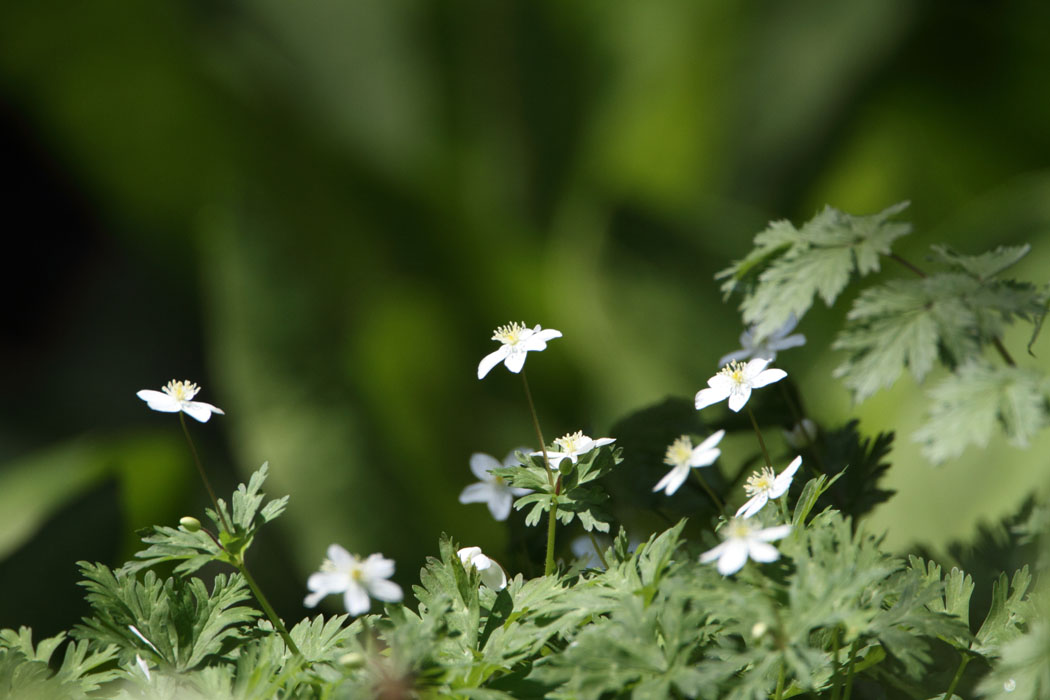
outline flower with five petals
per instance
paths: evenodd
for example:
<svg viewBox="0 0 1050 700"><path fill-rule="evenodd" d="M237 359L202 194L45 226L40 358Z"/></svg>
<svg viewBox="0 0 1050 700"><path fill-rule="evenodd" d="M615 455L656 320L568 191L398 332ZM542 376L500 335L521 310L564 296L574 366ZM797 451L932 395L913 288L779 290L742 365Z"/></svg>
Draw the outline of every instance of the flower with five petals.
<svg viewBox="0 0 1050 700"><path fill-rule="evenodd" d="M723 542L712 549L702 554L700 558L700 563L708 563L717 559L717 569L723 575L729 575L741 570L749 557L757 562L767 563L777 560L781 554L769 542L780 539L788 535L792 529L790 525L784 525L763 529L756 527L752 521L737 518L733 518L726 524L724 532L725 538Z"/></svg>
<svg viewBox="0 0 1050 700"><path fill-rule="evenodd" d="M493 457L483 453L472 453L470 460L470 469L481 481L466 486L458 497L461 504L486 502L493 518L499 521L506 520L509 515L513 499L531 492L529 489L509 486L502 478L493 474L491 470L502 467L513 467L521 464L515 454L519 450L513 450L504 460L502 464ZM528 448L520 448L523 453Z"/></svg>
<svg viewBox="0 0 1050 700"><path fill-rule="evenodd" d="M523 368L527 352L544 350L548 341L562 336L562 332L551 329L543 329L538 325L530 329L522 323L512 323L496 329L492 338L502 343L501 347L483 358L478 367L478 378L482 379L501 361L512 373L520 373Z"/></svg>
<svg viewBox="0 0 1050 700"><path fill-rule="evenodd" d="M400 602L404 594L398 584L388 580L394 573L394 561L376 553L363 560L356 555L352 555L344 548L337 544L331 544L327 551L327 556L319 571L310 575L306 585L311 592L304 600L304 605L311 608L316 606L322 598L330 594L342 593L347 612L355 616L367 612L371 606L370 598L391 602Z"/></svg>
<svg viewBox="0 0 1050 700"><path fill-rule="evenodd" d="M172 413L182 411L200 422L207 422L213 413L224 415L224 411L211 404L192 400L199 391L199 386L187 380L183 381L170 380L160 391L150 390L140 390L136 395L141 399L147 402L149 408L156 411Z"/></svg>
<svg viewBox="0 0 1050 700"><path fill-rule="evenodd" d="M719 430L703 441L700 445L693 447L690 438L686 436L679 437L667 450L664 463L673 467L653 488L654 492L664 489L668 496L674 494L686 479L691 468L708 466L714 462L720 454L720 450L716 446L725 435L725 430Z"/></svg>
<svg viewBox="0 0 1050 700"><path fill-rule="evenodd" d="M780 369L765 369L770 361L756 357L745 364L737 361L733 361L708 380L708 387L698 392L695 398L695 406L698 410L728 398L728 407L735 412L739 412L747 402L753 389L762 387L780 380L787 376L786 372Z"/></svg>
<svg viewBox="0 0 1050 700"><path fill-rule="evenodd" d="M744 486L745 492L750 498L736 512L736 517L750 518L761 510L769 500L777 499L786 493L790 486L794 475L802 463L802 457L798 456L779 475L775 475L773 469L767 466L751 475Z"/></svg>
<svg viewBox="0 0 1050 700"><path fill-rule="evenodd" d="M593 439L585 435L580 430L554 440L554 444L561 450L546 452L551 468L558 469L562 461L567 458L575 465L580 456L587 453L596 448L616 442L614 438L603 438ZM532 456L541 455L543 452L531 452Z"/></svg>

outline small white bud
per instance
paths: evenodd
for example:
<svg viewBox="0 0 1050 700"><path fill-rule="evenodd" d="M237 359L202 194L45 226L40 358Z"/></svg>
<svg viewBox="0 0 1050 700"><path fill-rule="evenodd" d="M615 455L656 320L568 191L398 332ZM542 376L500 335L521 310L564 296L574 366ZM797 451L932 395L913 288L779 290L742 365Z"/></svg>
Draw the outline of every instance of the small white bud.
<svg viewBox="0 0 1050 700"><path fill-rule="evenodd" d="M201 523L197 518L190 516L185 516L179 519L180 526L189 532L193 533L198 532L201 528Z"/></svg>

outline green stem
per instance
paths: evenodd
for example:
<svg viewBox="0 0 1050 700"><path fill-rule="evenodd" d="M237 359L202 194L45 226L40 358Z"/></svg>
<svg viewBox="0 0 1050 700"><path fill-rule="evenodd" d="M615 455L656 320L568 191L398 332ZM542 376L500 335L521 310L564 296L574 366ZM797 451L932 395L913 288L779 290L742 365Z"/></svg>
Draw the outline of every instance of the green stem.
<svg viewBox="0 0 1050 700"><path fill-rule="evenodd" d="M786 677L786 664L782 659L780 666L774 698L774 700L782 700Z"/></svg>
<svg viewBox="0 0 1050 700"><path fill-rule="evenodd" d="M592 532L587 532L588 535L594 548L597 557L604 568L608 569L608 565L605 559L601 548L596 538Z"/></svg>
<svg viewBox="0 0 1050 700"><path fill-rule="evenodd" d="M552 500L549 512L547 546L544 575L548 576L554 573L555 568L554 559L557 500L557 488L549 462L549 459L528 382L523 368L521 372L521 376L535 431L540 444L549 484L552 490Z"/></svg>
<svg viewBox="0 0 1050 700"><path fill-rule="evenodd" d="M745 407L755 432L765 461L765 465L772 467L772 461L770 457L751 407L749 405Z"/></svg>
<svg viewBox="0 0 1050 700"><path fill-rule="evenodd" d="M851 644L846 678L845 691L843 695L843 700L849 700L852 691L853 683L853 678L855 669L856 655L860 645L860 640L859 638Z"/></svg>
<svg viewBox="0 0 1050 700"><path fill-rule="evenodd" d="M804 436L806 442L805 446L811 448L811 453L816 463L816 466L807 462L807 466L814 476L818 477L823 473L828 473L822 462L819 452L816 448L816 443L805 430L803 422L802 422L805 417L801 409L795 402L787 388L783 382L777 383L792 414L796 425L798 425Z"/></svg>
<svg viewBox="0 0 1050 700"><path fill-rule="evenodd" d="M840 700L842 689L842 681L839 677L841 671L840 654L840 640L839 636L840 628L837 624L832 631L833 662L834 674L832 680L832 691L831 700Z"/></svg>
<svg viewBox="0 0 1050 700"><path fill-rule="evenodd" d="M960 652L961 656L960 664L950 684L943 697L943 700L950 700L954 693L956 687L960 681L966 668L972 657L968 654L964 652Z"/></svg>
<svg viewBox="0 0 1050 700"><path fill-rule="evenodd" d="M235 565L244 577L256 598L274 627L282 638L290 651L299 656L302 656L301 652L290 636L282 621L281 621L254 579L249 572L245 563L242 558L238 558Z"/></svg>
<svg viewBox="0 0 1050 700"><path fill-rule="evenodd" d="M183 432L189 445L193 458L203 482L223 527L228 533L233 534L233 530L223 512L220 508L216 497L199 457L193 441L188 431L183 412L179 411L179 417Z"/></svg>
<svg viewBox="0 0 1050 700"><path fill-rule="evenodd" d="M700 473L697 469L691 469L702 487L718 508L720 512L725 513L725 505L723 502L713 490L705 481Z"/></svg>

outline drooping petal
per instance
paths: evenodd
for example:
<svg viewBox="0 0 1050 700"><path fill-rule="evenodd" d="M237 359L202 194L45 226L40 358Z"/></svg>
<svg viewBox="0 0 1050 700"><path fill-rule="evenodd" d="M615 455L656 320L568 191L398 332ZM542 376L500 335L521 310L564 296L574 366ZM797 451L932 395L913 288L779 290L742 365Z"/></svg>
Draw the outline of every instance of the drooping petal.
<svg viewBox="0 0 1050 700"><path fill-rule="evenodd" d="M198 421L203 423L209 420L213 412L218 413L222 413L222 411L211 405L203 402L194 402L184 402L181 409L188 415Z"/></svg>
<svg viewBox="0 0 1050 700"><path fill-rule="evenodd" d="M717 388L708 388L700 390L696 395L695 400L695 408L699 410L724 400L729 397L730 393L729 389Z"/></svg>
<svg viewBox="0 0 1050 700"><path fill-rule="evenodd" d="M667 496L673 495L685 481L688 475L688 467L682 468L676 466L661 479L652 490L655 492L665 489Z"/></svg>
<svg viewBox="0 0 1050 700"><path fill-rule="evenodd" d="M487 504L493 518L497 521L505 521L510 515L513 498L508 490L494 491Z"/></svg>
<svg viewBox="0 0 1050 700"><path fill-rule="evenodd" d="M757 562L766 563L778 560L780 555L776 548L767 542L755 541L753 540L748 543L750 558Z"/></svg>
<svg viewBox="0 0 1050 700"><path fill-rule="evenodd" d="M765 492L759 492L742 505L735 514L736 517L750 518L762 509L768 501L768 497Z"/></svg>
<svg viewBox="0 0 1050 700"><path fill-rule="evenodd" d="M527 355L527 353L523 351L519 351L515 352L510 352L504 362L507 369L513 373L519 373L522 371Z"/></svg>
<svg viewBox="0 0 1050 700"><path fill-rule="evenodd" d="M156 411L163 412L177 412L181 410L181 405L179 401L173 397L165 393L152 390L141 390L135 395L139 398L147 402L149 408Z"/></svg>
<svg viewBox="0 0 1050 700"><path fill-rule="evenodd" d="M462 491L459 496L459 501L462 504L479 503L489 503L491 499L495 494L493 484L482 482L467 485Z"/></svg>
<svg viewBox="0 0 1050 700"><path fill-rule="evenodd" d="M506 587L507 583L506 573L500 565L493 560L489 560L492 564L484 569L479 569L482 583L491 589L497 591L501 590Z"/></svg>
<svg viewBox="0 0 1050 700"><path fill-rule="evenodd" d="M487 454L481 453L473 453L470 458L470 468L476 477L484 481L492 480L493 476L490 472L494 469L500 468L505 465L498 461L493 457Z"/></svg>
<svg viewBox="0 0 1050 700"><path fill-rule="evenodd" d="M498 364L506 358L510 351L509 346L504 345L484 357L479 364L478 369L478 380L482 379Z"/></svg>
<svg viewBox="0 0 1050 700"><path fill-rule="evenodd" d="M355 581L351 581L350 585L346 590L344 594L344 603L348 613L355 616L365 613L370 609L370 600L367 592L364 587Z"/></svg>
<svg viewBox="0 0 1050 700"><path fill-rule="evenodd" d="M399 585L386 579L377 579L371 581L369 585L371 596L379 600L387 602L400 602L403 598L403 591Z"/></svg>
<svg viewBox="0 0 1050 700"><path fill-rule="evenodd" d="M748 544L745 540L731 539L725 542L725 548L718 560L717 568L720 573L724 575L730 575L740 570L747 561L749 548Z"/></svg>
<svg viewBox="0 0 1050 700"><path fill-rule="evenodd" d="M751 388L743 384L737 392L733 392L729 397L728 406L733 412L739 412L747 402L751 394Z"/></svg>

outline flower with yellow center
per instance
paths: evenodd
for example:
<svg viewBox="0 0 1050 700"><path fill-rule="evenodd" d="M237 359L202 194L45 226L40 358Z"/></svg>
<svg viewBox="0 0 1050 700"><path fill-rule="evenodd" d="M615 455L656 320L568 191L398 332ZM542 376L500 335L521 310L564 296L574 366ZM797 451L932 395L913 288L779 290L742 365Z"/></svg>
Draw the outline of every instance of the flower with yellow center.
<svg viewBox="0 0 1050 700"><path fill-rule="evenodd" d="M149 390L140 390L136 395L147 403L150 409L161 412L184 412L200 422L207 422L213 413L224 415L224 411L211 404L192 400L199 391L199 386L187 380L181 381L172 380L159 391Z"/></svg>
<svg viewBox="0 0 1050 700"><path fill-rule="evenodd" d="M701 555L700 563L708 563L717 559L717 569L723 575L729 575L741 570L749 557L757 562L767 563L777 560L781 554L769 542L783 538L791 532L791 525L784 525L763 529L758 528L750 521L734 518L728 522L723 531L725 539L722 543Z"/></svg>
<svg viewBox="0 0 1050 700"><path fill-rule="evenodd" d="M757 358L745 363L734 361L725 366L715 375L708 380L708 387L698 392L695 398L695 406L698 410L728 398L728 407L735 412L739 412L747 402L753 389L762 387L780 380L788 375L785 371L778 369L766 369L769 360Z"/></svg>
<svg viewBox="0 0 1050 700"><path fill-rule="evenodd" d="M303 600L306 607L315 607L327 594L344 593L344 602L347 612L352 615L359 615L368 611L371 605L370 598L391 602L400 602L404 594L398 584L388 580L394 573L394 561L379 554L373 554L363 560L337 544L331 544L327 551L327 559L323 562L319 571L311 574L306 584L311 593Z"/></svg>
<svg viewBox="0 0 1050 700"><path fill-rule="evenodd" d="M674 494L686 479L691 468L708 466L714 462L720 454L720 450L716 446L725 435L725 430L719 430L694 448L688 436L683 436L677 439L666 451L664 463L673 467L653 488L654 492L664 489L668 496Z"/></svg>
<svg viewBox="0 0 1050 700"><path fill-rule="evenodd" d="M744 486L745 492L750 498L736 512L736 517L750 518L761 510L769 500L778 498L786 493L790 486L794 475L802 463L802 458L798 455L780 475L775 475L773 468L766 466L751 475Z"/></svg>
<svg viewBox="0 0 1050 700"><path fill-rule="evenodd" d="M501 342L501 347L483 358L478 367L478 378L482 379L501 361L512 373L520 373L523 368L527 352L544 350L548 341L562 336L562 332L551 329L543 329L538 325L530 329L522 323L512 323L496 329L492 339Z"/></svg>
<svg viewBox="0 0 1050 700"><path fill-rule="evenodd" d="M470 469L481 481L466 486L458 497L461 504L476 503L486 503L493 517L498 521L506 520L510 513L513 498L530 493L529 489L509 486L502 478L491 473L491 470L502 467L508 468L520 465L515 449L507 455L502 464L493 457L483 453L474 453L470 459ZM523 453L528 448L519 448Z"/></svg>
<svg viewBox="0 0 1050 700"><path fill-rule="evenodd" d="M567 458L575 465L578 461L578 457L596 448L616 442L614 438L605 438L593 439L579 431L554 439L555 446L561 449L547 452L547 457L552 468L558 469L562 461ZM533 456L542 454L542 452L531 452Z"/></svg>

